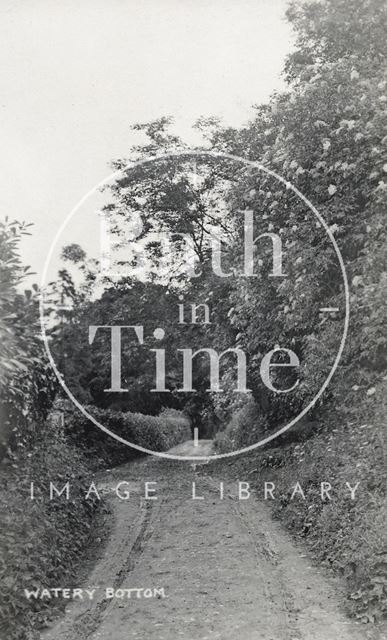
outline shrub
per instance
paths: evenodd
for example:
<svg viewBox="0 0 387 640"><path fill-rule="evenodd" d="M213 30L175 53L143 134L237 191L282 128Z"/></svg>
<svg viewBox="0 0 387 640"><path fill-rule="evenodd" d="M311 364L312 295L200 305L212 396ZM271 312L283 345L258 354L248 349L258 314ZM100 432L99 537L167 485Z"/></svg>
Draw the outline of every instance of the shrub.
<svg viewBox="0 0 387 640"><path fill-rule="evenodd" d="M320 418L324 421L316 429L306 423L308 438L302 440L302 433L295 432L296 443L283 437L276 439L271 445L253 452L248 458L244 456L240 463L244 474L251 463L251 470L247 472L260 492L264 481L275 482L277 499L268 502L274 513L291 532L306 545L318 563L322 563L345 578L348 595L348 608L351 614L364 622L378 621L387 614L387 549L385 531L386 508L385 503L385 473L384 440L386 405L386 381L375 386L372 396L367 395L367 389L358 389L348 396L347 404L337 408L330 407ZM218 437L219 446L226 450L230 445L230 437L236 438L232 428L240 428L242 422L239 414ZM332 483L331 501L320 499L320 485L322 481ZM290 499L292 488L298 480L307 499ZM356 500L352 501L345 487L347 481L353 487L359 482Z"/></svg>
<svg viewBox="0 0 387 640"><path fill-rule="evenodd" d="M0 222L0 419L0 460L10 445L13 449L18 446L25 447L34 437L34 423L45 418L50 407L54 392L54 375L48 367L40 337L38 287L34 284L31 290L25 290L23 294L20 288L26 276L30 275L29 267L23 267L19 255L19 247L22 236L28 234L28 225L16 221L10 222L6 219Z"/></svg>
<svg viewBox="0 0 387 640"><path fill-rule="evenodd" d="M86 406L86 410L97 420L115 434L132 443L136 444L152 451L165 451L179 443L189 439L191 435L189 419L181 412L176 410L165 410L158 416L135 413L115 411L110 409L102 409L91 406ZM66 432L71 440L84 451L86 455L98 465L111 465L124 463L141 454L136 449L129 447L110 436L94 425L85 416L66 401L62 405L65 411Z"/></svg>
<svg viewBox="0 0 387 640"><path fill-rule="evenodd" d="M52 606L48 600L27 600L23 589L52 588L62 584L71 584L76 578L79 558L88 542L93 518L99 505L96 501L83 499L81 485L88 486L92 480L83 455L67 442L63 430L50 421L46 423L35 423L36 445L24 454L12 454L3 461L0 471L0 508L3 518L3 525L0 532L0 637L9 640L24 640L39 637L37 629L45 626L52 614ZM50 481L61 488L67 481L71 482L70 500L61 498L51 501L46 493L42 494L42 488L48 489ZM36 496L33 501L30 497L30 482L35 482Z"/></svg>
<svg viewBox="0 0 387 640"><path fill-rule="evenodd" d="M221 453L246 447L257 442L265 436L268 426L267 421L261 410L253 399L249 399L244 406L235 413L224 430L217 433L215 439L215 447Z"/></svg>

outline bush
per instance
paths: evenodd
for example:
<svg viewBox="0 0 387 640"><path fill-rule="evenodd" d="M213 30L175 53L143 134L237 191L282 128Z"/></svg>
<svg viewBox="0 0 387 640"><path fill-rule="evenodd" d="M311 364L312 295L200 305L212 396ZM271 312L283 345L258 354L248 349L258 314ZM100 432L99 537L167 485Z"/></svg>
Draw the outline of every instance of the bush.
<svg viewBox="0 0 387 640"><path fill-rule="evenodd" d="M364 622L378 621L387 614L387 550L385 530L386 509L385 502L385 469L384 446L385 419L387 408L386 381L375 386L373 395L367 395L367 389L358 388L347 395L347 406L326 409L320 416L322 424L301 423L301 433L291 430L265 447L240 460L241 469L251 477L260 495L263 481L275 482L276 500L267 502L274 514L291 532L307 546L318 563L322 563L345 578L348 591L348 608L351 614ZM234 449L243 425L243 411L238 413L225 430L217 436L218 447L229 451L232 439ZM331 501L321 500L319 484L324 481L332 483ZM290 500L292 488L298 480L307 498ZM353 487L360 482L355 501L350 500L346 482ZM302 438L302 429L305 425L308 438ZM343 378L341 389L346 385Z"/></svg>
<svg viewBox="0 0 387 640"><path fill-rule="evenodd" d="M35 423L36 446L25 453L12 454L4 460L0 469L0 510L3 516L3 525L0 532L0 637L9 640L24 640L39 637L37 629L45 626L53 611L49 600L27 600L23 589L52 588L62 584L71 585L76 578L79 558L88 542L93 518L100 503L92 500L84 500L81 485L88 486L92 479L84 458L81 453L69 445L61 428L49 421L45 424ZM48 490L50 481L61 488L67 481L71 482L70 500L60 498L50 501L47 493L42 494L42 489ZM35 482L35 500L30 499L30 482Z"/></svg>
<svg viewBox="0 0 387 640"><path fill-rule="evenodd" d="M216 450L221 453L239 449L249 446L257 442L267 435L268 425L267 420L258 406L253 399L249 399L244 406L235 413L224 430L217 433L214 441Z"/></svg>
<svg viewBox="0 0 387 640"><path fill-rule="evenodd" d="M51 405L55 387L53 374L47 363L40 337L38 286L33 285L31 290L25 290L23 294L20 289L25 279L30 273L29 268L22 265L20 258L20 242L23 235L28 235L28 225L16 221L10 222L6 219L0 222L0 460L4 455L8 447L28 446L34 437L34 423L45 419Z"/></svg>
<svg viewBox="0 0 387 640"><path fill-rule="evenodd" d="M85 406L86 410L97 420L115 434L130 442L150 450L159 452L164 451L182 442L191 438L190 423L188 419L182 412L175 410L165 410L158 416L102 409L91 406ZM126 462L140 455L139 451L116 440L91 423L85 416L66 401L62 404L65 414L66 434L97 465L109 466Z"/></svg>

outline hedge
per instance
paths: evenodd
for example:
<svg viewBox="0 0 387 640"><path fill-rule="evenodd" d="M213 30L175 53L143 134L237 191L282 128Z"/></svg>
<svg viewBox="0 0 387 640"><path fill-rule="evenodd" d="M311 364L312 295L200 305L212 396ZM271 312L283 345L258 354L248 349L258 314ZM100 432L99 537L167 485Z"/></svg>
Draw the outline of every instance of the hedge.
<svg viewBox="0 0 387 640"><path fill-rule="evenodd" d="M52 420L35 424L36 442L35 447L23 451L10 452L0 465L0 509L4 523L0 530L0 637L9 640L31 640L40 637L38 630L45 627L53 614L52 604L47 600L28 600L24 594L24 589L47 588L70 584L77 579L79 558L89 543L95 514L102 504L92 499L85 501L81 489L93 480L84 455L66 440L62 427ZM51 480L58 488L70 480L72 488L70 499L50 500L46 491ZM30 499L30 482L35 482L35 500Z"/></svg>
<svg viewBox="0 0 387 640"><path fill-rule="evenodd" d="M122 412L90 406L84 407L97 421L117 435L128 441L151 451L159 452L167 450L174 446L191 438L190 420L181 412L174 410L166 410L158 416L154 416L138 413ZM93 465L98 467L124 463L140 455L141 452L118 441L100 429L81 413L66 401L62 403L62 409L64 413L66 432L71 441L83 450Z"/></svg>

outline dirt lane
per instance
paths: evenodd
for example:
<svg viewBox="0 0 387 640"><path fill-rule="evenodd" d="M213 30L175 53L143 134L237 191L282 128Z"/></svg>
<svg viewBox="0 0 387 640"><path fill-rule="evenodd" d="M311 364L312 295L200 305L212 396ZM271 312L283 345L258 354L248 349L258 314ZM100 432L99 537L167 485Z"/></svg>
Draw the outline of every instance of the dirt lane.
<svg viewBox="0 0 387 640"><path fill-rule="evenodd" d="M42 636L46 640L126 640L133 638L144 640L213 640L351 640L360 640L367 637L366 628L347 619L340 607L341 596L323 574L311 566L308 560L271 518L267 506L253 498L241 502L235 492L225 491L223 500L219 494L219 482L227 478L217 479L200 475L200 465L148 459L107 472L100 480L110 498L114 515L114 523L106 549L84 586L100 586L93 601L71 604L63 620ZM148 589L152 596L138 598L133 591L130 599L105 599L105 587L125 589ZM204 442L194 448L192 442L182 445L174 451L190 455L208 455L211 444ZM130 482L131 496L129 500L120 500L112 495L109 487L116 486L119 481ZM150 486L156 490L157 500L144 500L144 484L147 480L158 483ZM192 499L192 483L195 483L196 499ZM165 598L159 592L153 595L154 588L164 590Z"/></svg>

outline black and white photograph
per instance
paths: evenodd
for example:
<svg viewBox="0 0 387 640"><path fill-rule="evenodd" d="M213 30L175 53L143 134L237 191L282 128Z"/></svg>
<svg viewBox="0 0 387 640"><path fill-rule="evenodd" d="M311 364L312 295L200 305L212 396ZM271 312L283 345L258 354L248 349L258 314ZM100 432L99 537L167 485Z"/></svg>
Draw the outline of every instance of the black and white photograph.
<svg viewBox="0 0 387 640"><path fill-rule="evenodd" d="M379 0L0 0L0 176L0 640L387 640L386 432L387 398L387 2Z"/></svg>

